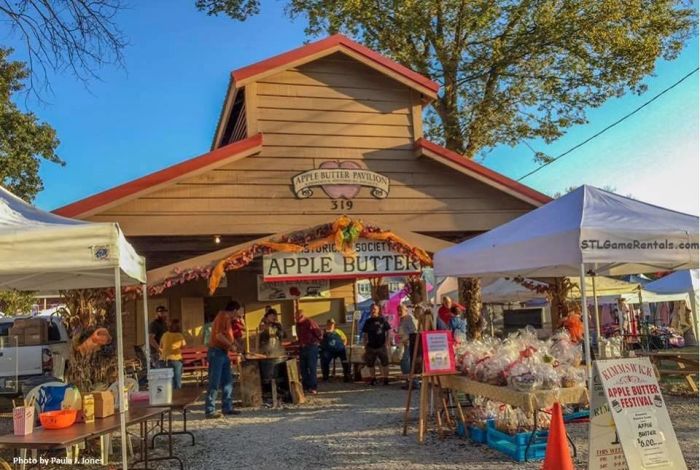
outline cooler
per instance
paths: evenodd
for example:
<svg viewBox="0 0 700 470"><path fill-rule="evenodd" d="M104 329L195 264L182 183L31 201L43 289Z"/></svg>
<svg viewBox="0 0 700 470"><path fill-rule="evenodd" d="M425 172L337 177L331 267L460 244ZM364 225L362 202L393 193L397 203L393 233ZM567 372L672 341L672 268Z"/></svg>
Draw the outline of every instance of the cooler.
<svg viewBox="0 0 700 470"><path fill-rule="evenodd" d="M172 400L172 388L173 370L169 368L163 368L159 369L151 369L148 374L149 402L152 405L169 404Z"/></svg>

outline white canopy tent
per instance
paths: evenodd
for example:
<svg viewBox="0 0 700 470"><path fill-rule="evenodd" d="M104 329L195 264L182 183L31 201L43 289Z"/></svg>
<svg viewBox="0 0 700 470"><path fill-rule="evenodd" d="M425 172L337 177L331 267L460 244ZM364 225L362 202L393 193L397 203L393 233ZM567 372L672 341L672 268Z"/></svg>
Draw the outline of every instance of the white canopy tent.
<svg viewBox="0 0 700 470"><path fill-rule="evenodd" d="M479 236L438 252L434 255L434 268L436 276L479 277L514 276L519 275L532 278L575 276L580 277L582 312L586 311L587 300L584 280L587 274L604 275L619 275L695 268L698 264L698 217L658 207L589 186L582 186L570 193L520 217ZM590 345L588 316L583 314L586 364L590 366Z"/></svg>
<svg viewBox="0 0 700 470"><path fill-rule="evenodd" d="M122 285L146 284L145 260L139 256L125 238L118 225L114 223L90 223L61 217L33 207L0 186L0 280L0 289L13 289L35 291L90 288L115 288L118 371L118 390L124 390L124 363L121 290ZM121 438L127 440L125 406L120 406ZM127 469L127 446L122 442L122 468Z"/></svg>
<svg viewBox="0 0 700 470"><path fill-rule="evenodd" d="M697 343L698 339L698 332L700 328L698 324L698 306L700 306L700 269L688 269L690 270L677 271L655 281L648 283L644 290L658 294L677 294L688 293L692 314L693 336L693 342Z"/></svg>

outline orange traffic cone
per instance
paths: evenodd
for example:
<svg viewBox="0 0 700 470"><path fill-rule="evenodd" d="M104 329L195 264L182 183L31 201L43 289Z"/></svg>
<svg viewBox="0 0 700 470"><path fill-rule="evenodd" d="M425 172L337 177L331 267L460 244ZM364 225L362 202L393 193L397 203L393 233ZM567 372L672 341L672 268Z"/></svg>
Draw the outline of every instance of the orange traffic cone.
<svg viewBox="0 0 700 470"><path fill-rule="evenodd" d="M552 415L544 462L542 470L575 470L574 464L570 454L561 407L559 403L555 403L552 409Z"/></svg>

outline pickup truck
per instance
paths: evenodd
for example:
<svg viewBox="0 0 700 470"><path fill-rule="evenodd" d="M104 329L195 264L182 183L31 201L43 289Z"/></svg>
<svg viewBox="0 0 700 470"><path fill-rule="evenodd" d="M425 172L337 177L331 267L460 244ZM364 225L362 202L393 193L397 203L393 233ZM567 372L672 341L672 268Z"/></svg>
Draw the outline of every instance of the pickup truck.
<svg viewBox="0 0 700 470"><path fill-rule="evenodd" d="M22 395L35 386L48 381L63 380L70 353L70 338L60 318L55 314L45 314L32 317L27 316L7 317L0 318L0 396L15 396ZM44 344L28 346L17 346L15 341L9 336L9 331L16 319L39 318L48 323L48 340Z"/></svg>

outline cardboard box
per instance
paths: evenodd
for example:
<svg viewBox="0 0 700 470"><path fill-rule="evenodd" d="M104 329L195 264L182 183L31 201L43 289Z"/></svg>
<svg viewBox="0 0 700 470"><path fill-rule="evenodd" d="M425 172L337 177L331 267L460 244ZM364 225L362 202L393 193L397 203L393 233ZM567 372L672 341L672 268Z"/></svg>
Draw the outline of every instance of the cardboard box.
<svg viewBox="0 0 700 470"><path fill-rule="evenodd" d="M82 402L82 409L80 415L81 421L86 423L90 423L94 422L95 418L95 400L93 394L88 394L83 397Z"/></svg>
<svg viewBox="0 0 700 470"><path fill-rule="evenodd" d="M36 346L44 344L44 338L39 334L25 334L23 338L23 344L19 344L21 345L26 346Z"/></svg>
<svg viewBox="0 0 700 470"><path fill-rule="evenodd" d="M109 391L102 391L100 392L93 392L94 402L94 414L95 418L103 418L108 417L113 415L115 411L114 402L114 398L113 394Z"/></svg>
<svg viewBox="0 0 700 470"><path fill-rule="evenodd" d="M48 326L46 320L39 318L29 318L25 319L16 319L13 324L13 327L20 328L30 328L34 327L43 328L47 328Z"/></svg>

